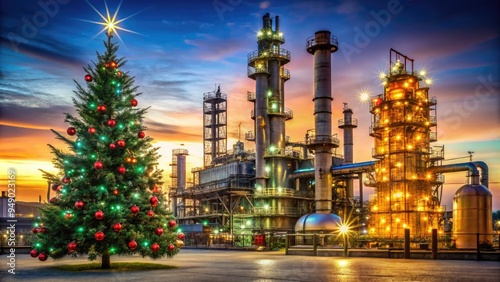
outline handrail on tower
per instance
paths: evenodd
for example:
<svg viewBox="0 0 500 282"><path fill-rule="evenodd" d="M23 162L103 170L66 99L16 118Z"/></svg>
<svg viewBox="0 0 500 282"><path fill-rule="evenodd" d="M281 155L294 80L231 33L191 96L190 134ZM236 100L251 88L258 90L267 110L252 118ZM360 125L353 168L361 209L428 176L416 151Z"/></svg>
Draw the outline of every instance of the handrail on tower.
<svg viewBox="0 0 500 282"><path fill-rule="evenodd" d="M404 59L404 63L403 66L405 71L407 72L406 65L407 67L407 61L411 62L411 73L413 76L414 70L414 65L413 67L414 60L391 48L390 51L390 65L388 66L392 67L396 62L401 61L402 57ZM393 59L393 55L394 57L394 62Z"/></svg>

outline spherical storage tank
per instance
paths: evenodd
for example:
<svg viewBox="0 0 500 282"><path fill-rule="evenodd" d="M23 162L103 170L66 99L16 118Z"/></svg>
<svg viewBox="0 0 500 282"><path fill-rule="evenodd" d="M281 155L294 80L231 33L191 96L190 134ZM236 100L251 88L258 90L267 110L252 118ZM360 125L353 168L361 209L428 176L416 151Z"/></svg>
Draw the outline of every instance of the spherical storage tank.
<svg viewBox="0 0 500 282"><path fill-rule="evenodd" d="M318 233L321 234L328 234L333 233L338 230L341 223L341 219L338 215L330 213L313 213L304 215L298 219L295 225L295 233L310 234ZM312 244L312 239L308 237L304 236L305 237L299 236L296 238L298 244ZM324 244L324 242L320 242L320 246Z"/></svg>
<svg viewBox="0 0 500 282"><path fill-rule="evenodd" d="M453 201L453 234L456 240L456 244L457 248L464 249L466 248L477 249L477 235L479 232L479 242L492 242L492 195L488 188L482 185L476 184L469 184L463 186L456 191Z"/></svg>

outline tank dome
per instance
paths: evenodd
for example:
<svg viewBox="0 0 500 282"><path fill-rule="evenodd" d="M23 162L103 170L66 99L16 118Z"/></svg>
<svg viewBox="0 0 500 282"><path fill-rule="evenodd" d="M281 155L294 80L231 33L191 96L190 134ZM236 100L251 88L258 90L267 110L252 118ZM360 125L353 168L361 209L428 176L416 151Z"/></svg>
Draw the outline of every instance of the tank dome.
<svg viewBox="0 0 500 282"><path fill-rule="evenodd" d="M310 214L306 214L299 218L295 225L295 232L300 233L322 232L329 233L338 230L339 226L341 223L341 219L338 215L329 213L314 213Z"/></svg>
<svg viewBox="0 0 500 282"><path fill-rule="evenodd" d="M482 185L474 184L469 184L461 187L456 191L455 196L455 197L474 196L489 196L491 197L492 195L488 188Z"/></svg>

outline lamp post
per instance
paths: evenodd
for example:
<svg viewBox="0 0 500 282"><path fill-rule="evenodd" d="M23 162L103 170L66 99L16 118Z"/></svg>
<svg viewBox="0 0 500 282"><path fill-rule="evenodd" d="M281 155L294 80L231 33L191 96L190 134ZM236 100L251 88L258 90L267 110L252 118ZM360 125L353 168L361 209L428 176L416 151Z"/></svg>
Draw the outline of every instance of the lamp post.
<svg viewBox="0 0 500 282"><path fill-rule="evenodd" d="M347 236L349 229L349 227L347 225L343 224L340 227L339 232L343 235L344 247L343 256L346 257L347 257L348 251L348 243Z"/></svg>

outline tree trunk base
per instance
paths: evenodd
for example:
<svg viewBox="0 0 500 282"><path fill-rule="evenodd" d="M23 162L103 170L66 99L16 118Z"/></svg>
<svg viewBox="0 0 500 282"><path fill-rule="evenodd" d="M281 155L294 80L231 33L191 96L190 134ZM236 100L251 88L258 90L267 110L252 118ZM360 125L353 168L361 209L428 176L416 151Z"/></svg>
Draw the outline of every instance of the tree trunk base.
<svg viewBox="0 0 500 282"><path fill-rule="evenodd" d="M101 269L109 269L110 267L110 254L107 252L102 254L102 260Z"/></svg>

